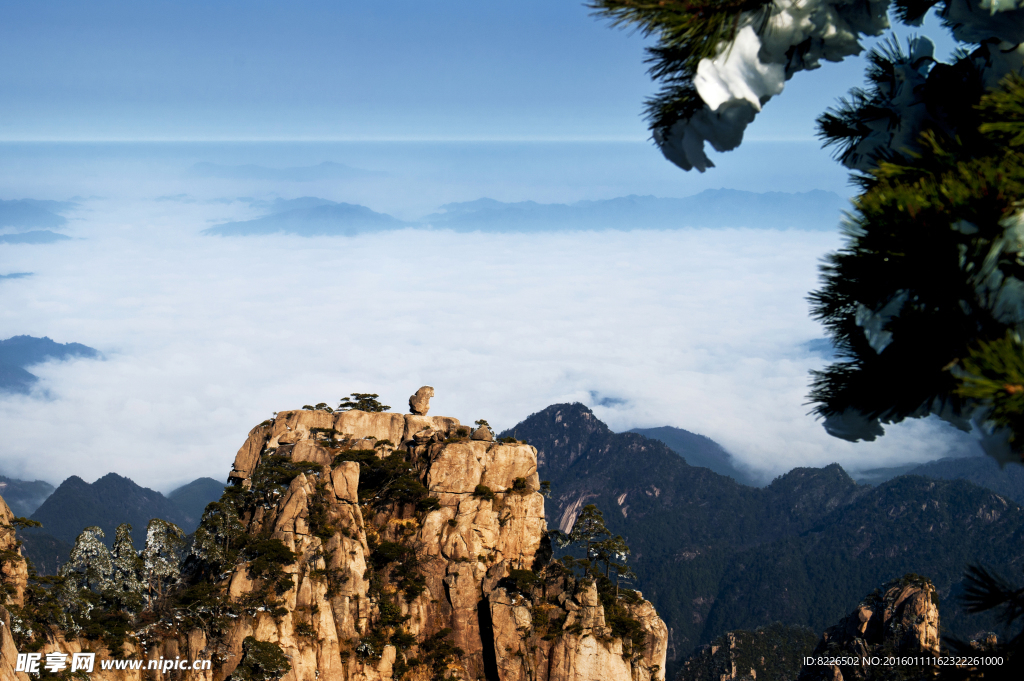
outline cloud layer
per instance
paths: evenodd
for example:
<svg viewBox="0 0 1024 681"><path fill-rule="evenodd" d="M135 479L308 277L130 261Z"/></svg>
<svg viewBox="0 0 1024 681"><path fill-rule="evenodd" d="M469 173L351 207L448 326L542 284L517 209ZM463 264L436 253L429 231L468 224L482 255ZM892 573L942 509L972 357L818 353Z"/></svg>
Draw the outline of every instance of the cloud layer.
<svg viewBox="0 0 1024 681"><path fill-rule="evenodd" d="M107 359L35 366L32 371L43 379L32 396L0 396L0 473L57 482L73 474L91 481L112 470L161 491L203 475L223 479L248 430L274 412L320 401L331 403L349 392L375 392L399 411L415 388L429 383L437 392L431 410L469 422L484 417L499 430L554 402L583 401L615 429L672 425L709 436L768 477L800 465L823 465L835 461L857 469L938 457L949 447L949 428L928 422L907 423L874 443L851 444L830 438L806 412L807 372L824 361L800 345L822 334L807 315L806 293L816 285L818 258L840 244L836 233L757 230L706 230L492 234L405 230L347 238L268 236L229 240L199 236L209 220L231 217L208 204L93 199L73 218L72 241L42 246L7 245L2 252L4 271L32 271L35 277L0 282L5 302L0 314L0 338L24 333L101 349Z"/></svg>

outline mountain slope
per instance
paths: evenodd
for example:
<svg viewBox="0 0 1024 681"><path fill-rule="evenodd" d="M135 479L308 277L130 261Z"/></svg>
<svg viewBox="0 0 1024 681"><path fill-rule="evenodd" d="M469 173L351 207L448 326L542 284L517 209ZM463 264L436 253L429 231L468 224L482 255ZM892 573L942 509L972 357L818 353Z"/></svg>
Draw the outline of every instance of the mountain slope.
<svg viewBox="0 0 1024 681"><path fill-rule="evenodd" d="M167 498L179 508L187 518L188 526L182 525L183 529L189 532L199 524L206 506L210 503L219 499L224 492L225 484L211 478L199 478L168 493Z"/></svg>
<svg viewBox="0 0 1024 681"><path fill-rule="evenodd" d="M670 426L651 428L636 428L629 431L664 443L671 449L684 458L689 465L708 468L721 475L727 476L745 485L758 486L759 481L746 472L739 469L734 465L732 456L720 445L708 437Z"/></svg>
<svg viewBox="0 0 1024 681"><path fill-rule="evenodd" d="M23 367L43 362L51 359L62 360L75 357L90 358L99 358L100 354L97 350L79 343L57 343L47 337L40 338L24 335L11 337L5 340L0 340L0 360L16 366Z"/></svg>
<svg viewBox="0 0 1024 681"><path fill-rule="evenodd" d="M762 489L747 487L707 469L691 466L665 445L633 433L614 434L582 404L550 406L513 427L518 437L538 447L539 476L552 482L552 494L545 508L549 524L567 529L583 504L594 503L604 512L609 530L624 537L632 548L631 563L638 575L638 585L670 626L670 660L731 630L769 625L775 621L821 629L842 616L866 592L892 577L913 571L933 579L942 597L946 629L956 633L996 626L990 618L966 616L955 602L964 570L972 560L982 560L1004 574L1019 572L1019 542L1024 533L1024 515L1017 505L965 481L935 481L917 477L900 478L877 488L858 485L836 464L820 469L794 469Z"/></svg>
<svg viewBox="0 0 1024 681"><path fill-rule="evenodd" d="M97 525L106 533L105 542L110 546L114 537L114 531L119 524L126 522L132 524L134 541L139 548L145 543L147 523L154 518L160 518L177 524L190 533L195 527L188 515L173 502L158 492L138 485L129 479L110 472L90 485L75 475L66 479L30 517L43 523L43 531L61 541L73 545L77 537L85 527Z"/></svg>
<svg viewBox="0 0 1024 681"><path fill-rule="evenodd" d="M55 489L52 485L42 480L29 481L0 476L0 494L5 500L15 516L24 517L30 516Z"/></svg>
<svg viewBox="0 0 1024 681"><path fill-rule="evenodd" d="M38 378L24 368L50 360L65 360L71 358L100 358L101 354L97 350L78 343L57 343L47 337L40 338L24 335L0 340L0 391L27 393Z"/></svg>

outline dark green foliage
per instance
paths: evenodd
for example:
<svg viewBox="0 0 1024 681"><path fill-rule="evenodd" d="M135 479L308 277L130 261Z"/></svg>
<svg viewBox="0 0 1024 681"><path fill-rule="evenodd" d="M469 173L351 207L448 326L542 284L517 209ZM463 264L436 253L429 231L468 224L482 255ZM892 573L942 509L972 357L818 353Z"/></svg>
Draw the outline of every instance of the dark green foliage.
<svg viewBox="0 0 1024 681"><path fill-rule="evenodd" d="M341 411L358 410L366 412L385 412L390 410L390 406L381 404L377 399L379 396L375 394L353 393L348 397L342 397L336 411Z"/></svg>
<svg viewBox="0 0 1024 681"><path fill-rule="evenodd" d="M956 125L934 125L921 134L918 153L893 159L859 181L863 189L847 227L848 245L828 258L823 270L823 287L811 296L814 316L826 326L843 361L815 374L811 396L816 413L829 418L853 411L886 424L921 415L944 404L951 415L967 414L974 405L982 404L991 409L997 424L1017 428L1020 397L1011 388L1018 385L1019 349L1008 335L1007 306L1014 304L1013 281L1024 279L1024 264L1005 248L1005 223L1018 209L1024 190L1024 81L1012 75L984 97L981 90L940 92L935 96L977 107L958 110ZM879 336L873 346L863 326L864 311L882 311L888 341Z"/></svg>
<svg viewBox="0 0 1024 681"><path fill-rule="evenodd" d="M17 529L34 528L40 528L43 526L41 522L22 517L15 517L10 524Z"/></svg>
<svg viewBox="0 0 1024 681"><path fill-rule="evenodd" d="M325 403L319 403L315 405L305 405L301 408L304 410L315 411L324 411L328 413L333 413L334 410Z"/></svg>
<svg viewBox="0 0 1024 681"><path fill-rule="evenodd" d="M666 130L678 121L688 119L704 106L693 83L698 63L705 58L714 58L721 42L731 40L740 26L737 20L740 13L755 14L755 25L761 26L768 16L771 0L673 0L651 1L621 0L593 0L590 5L599 16L609 18L613 25L634 28L645 36L653 36L657 41L656 45L647 49L650 75L663 84L657 95L646 102L647 114L652 130Z"/></svg>
<svg viewBox="0 0 1024 681"><path fill-rule="evenodd" d="M395 542L386 541L379 544L372 552L369 558L371 566L376 570L382 570L390 565L394 566L390 573L391 579L404 594L407 600L411 601L422 593L426 587L425 579L419 570L419 560L416 550L410 546Z"/></svg>
<svg viewBox="0 0 1024 681"><path fill-rule="evenodd" d="M294 564L298 556L292 551L279 539L267 538L259 538L246 543L243 553L244 557L251 561L249 567L249 576L253 579L265 579L277 583L284 575L283 566Z"/></svg>
<svg viewBox="0 0 1024 681"><path fill-rule="evenodd" d="M474 488L473 496L488 501L493 501L495 498L494 492L486 485L479 484Z"/></svg>
<svg viewBox="0 0 1024 681"><path fill-rule="evenodd" d="M344 461L354 461L360 464L359 501L380 507L393 503L401 503L416 504L428 497L428 492L419 479L415 465L408 458L408 453L401 450L396 450L384 458L379 458L374 450L347 450L339 453L334 459L333 467ZM429 509L431 502L425 502L423 509Z"/></svg>
<svg viewBox="0 0 1024 681"><path fill-rule="evenodd" d="M590 557L590 546L602 537L612 534L605 526L603 515L595 504L587 504L576 518L568 538L571 543L583 542L586 547L586 556Z"/></svg>
<svg viewBox="0 0 1024 681"><path fill-rule="evenodd" d="M301 622L295 625L294 630L298 636L310 639L316 639L316 632L314 627L309 623L305 622Z"/></svg>
<svg viewBox="0 0 1024 681"><path fill-rule="evenodd" d="M441 508L440 500L436 497L424 497L417 502L416 506L417 512L426 513L437 510Z"/></svg>
<svg viewBox="0 0 1024 681"><path fill-rule="evenodd" d="M453 644L449 638L451 634L451 629L445 627L420 644L421 657L415 661L430 669L432 681L447 681L450 677L446 676L448 664L464 656L464 651ZM411 660L409 666L413 666Z"/></svg>
<svg viewBox="0 0 1024 681"><path fill-rule="evenodd" d="M307 521L311 534L326 542L335 534L336 528L329 521L328 511L329 507L326 498L326 483L319 483L314 494L309 500Z"/></svg>
<svg viewBox="0 0 1024 681"><path fill-rule="evenodd" d="M514 479L513 484L511 491L518 494L523 495L530 493L529 485L526 479L521 477Z"/></svg>
<svg viewBox="0 0 1024 681"><path fill-rule="evenodd" d="M946 641L947 646L954 654L996 656L1004 658L1004 665L997 670L990 667L944 670L943 679L960 681L966 679L1015 679L1024 663L1024 589L1013 586L998 574L978 565L972 565L967 574L966 585L962 599L968 611L978 613L995 611L998 621L1010 632L1003 641L985 642L982 646L955 639Z"/></svg>
<svg viewBox="0 0 1024 681"><path fill-rule="evenodd" d="M242 659L238 666L229 678L233 681L276 681L282 677L291 670L291 666L279 645L275 643L259 641L250 635L244 639L242 649Z"/></svg>
<svg viewBox="0 0 1024 681"><path fill-rule="evenodd" d="M251 495L265 503L274 502L286 490L294 478L301 474L320 474L322 466L316 463L300 461L292 461L289 457L266 453L261 456L258 464L251 477L252 482Z"/></svg>
<svg viewBox="0 0 1024 681"><path fill-rule="evenodd" d="M999 427L1010 429L1010 444L1019 449L1016 440L1024 438L1024 348L1012 332L1008 332L1003 338L990 341L983 341L972 347L968 356L961 360L957 374L961 380L956 392L959 396L976 400L989 408L988 419Z"/></svg>
<svg viewBox="0 0 1024 681"><path fill-rule="evenodd" d="M120 651L127 637L133 633L134 628L134 619L128 612L99 608L91 614L90 618L84 620L81 633L84 638L94 641L100 641L112 651Z"/></svg>
<svg viewBox="0 0 1024 681"><path fill-rule="evenodd" d="M506 578L509 586L527 596L540 579L532 570L511 569L508 577Z"/></svg>

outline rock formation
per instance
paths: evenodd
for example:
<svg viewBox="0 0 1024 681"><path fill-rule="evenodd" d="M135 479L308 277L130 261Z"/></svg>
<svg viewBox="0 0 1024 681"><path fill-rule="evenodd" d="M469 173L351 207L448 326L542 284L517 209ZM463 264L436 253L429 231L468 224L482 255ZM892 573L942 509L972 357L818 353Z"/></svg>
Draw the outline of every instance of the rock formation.
<svg viewBox="0 0 1024 681"><path fill-rule="evenodd" d="M290 667L284 681L442 681L448 679L503 681L652 681L664 678L667 630L651 604L634 591L611 597L551 559L534 447L520 443L472 440L456 419L412 414L303 410L283 412L254 428L236 456L227 494L208 508L183 569L183 582L177 593L126 638L119 654L154 659L213 659L211 671L175 671L163 677L192 681L255 678L253 670ZM41 652L103 646L55 633ZM141 679L139 672L97 672L94 681Z"/></svg>
<svg viewBox="0 0 1024 681"><path fill-rule="evenodd" d="M732 631L713 640L711 644L702 646L683 662L676 681L795 681L799 675L805 656L809 655L816 645L818 637L810 628L799 626L788 626L776 623L753 631L745 630Z"/></svg>
<svg viewBox="0 0 1024 681"><path fill-rule="evenodd" d="M877 658L883 660L894 657L938 656L940 648L938 598L935 588L930 581L917 575L909 574L900 579L890 582L873 593L838 624L826 630L810 657L850 659ZM847 681L880 678L919 678L937 670L931 665L909 665L905 666L852 664L840 665L804 665L798 681Z"/></svg>
<svg viewBox="0 0 1024 681"><path fill-rule="evenodd" d="M16 679L27 679L26 675L14 672L17 654L17 650L12 634L12 617L7 607L23 605L28 574L26 561L22 558L13 526L14 515L1 497L0 500L0 624L0 678L4 681Z"/></svg>
<svg viewBox="0 0 1024 681"><path fill-rule="evenodd" d="M410 410L413 415L428 415L430 399L434 396L434 389L429 386L422 386L415 394L410 397L409 402Z"/></svg>

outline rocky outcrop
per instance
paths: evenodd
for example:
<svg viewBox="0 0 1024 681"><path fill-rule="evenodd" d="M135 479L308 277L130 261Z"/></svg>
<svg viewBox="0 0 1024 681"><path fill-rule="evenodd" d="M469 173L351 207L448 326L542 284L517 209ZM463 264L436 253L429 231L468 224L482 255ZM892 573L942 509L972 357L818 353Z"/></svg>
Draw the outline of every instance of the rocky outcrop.
<svg viewBox="0 0 1024 681"><path fill-rule="evenodd" d="M3 588L0 592L0 648L0 679L17 679L23 681L29 678L24 674L15 672L17 650L11 632L12 618L7 606L19 606L23 604L28 575L27 565L21 554L13 524L14 516L7 504L0 497L0 584Z"/></svg>
<svg viewBox="0 0 1024 681"><path fill-rule="evenodd" d="M938 657L940 648L938 598L935 588L928 579L909 573L902 578L888 583L873 593L839 623L826 630L811 656L815 658L830 658L844 660L882 659L897 657L912 659L917 656ZM861 664L835 665L816 665L804 665L799 681L847 681L878 678L918 678L936 670L930 665L908 665L902 666Z"/></svg>
<svg viewBox="0 0 1024 681"><path fill-rule="evenodd" d="M213 659L210 671L172 672L181 680L223 681L234 673L248 674L259 642L270 643L290 665L285 681L440 681L444 679L503 681L652 681L664 678L667 629L651 605L633 591L610 597L551 560L534 448L519 442L474 441L455 418L349 411L336 413L308 410L282 412L253 429L237 455L230 476L233 486L200 528L178 600L128 640L145 659ZM95 673L94 679L128 681L134 672ZM80 642L57 640L43 648L70 652Z"/></svg>
<svg viewBox="0 0 1024 681"><path fill-rule="evenodd" d="M675 681L795 681L799 676L804 659L815 647L818 637L812 630L806 627L784 625L777 623L752 631L742 630L733 631L715 639L711 644L703 646L682 663Z"/></svg>
<svg viewBox="0 0 1024 681"><path fill-rule="evenodd" d="M411 413L415 415L426 415L429 410L429 404L430 400L434 395L434 389L429 386L423 386L413 395L409 398L409 405Z"/></svg>

